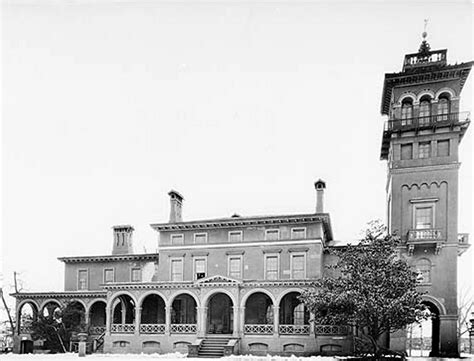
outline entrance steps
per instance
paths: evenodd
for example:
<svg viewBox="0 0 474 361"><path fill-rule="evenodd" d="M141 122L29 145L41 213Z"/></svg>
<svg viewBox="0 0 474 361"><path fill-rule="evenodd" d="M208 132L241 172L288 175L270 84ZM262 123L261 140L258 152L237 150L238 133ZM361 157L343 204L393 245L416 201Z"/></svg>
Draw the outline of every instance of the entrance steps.
<svg viewBox="0 0 474 361"><path fill-rule="evenodd" d="M224 356L224 346L228 344L230 337L214 337L210 336L203 339L199 348L198 357L207 358L219 358Z"/></svg>

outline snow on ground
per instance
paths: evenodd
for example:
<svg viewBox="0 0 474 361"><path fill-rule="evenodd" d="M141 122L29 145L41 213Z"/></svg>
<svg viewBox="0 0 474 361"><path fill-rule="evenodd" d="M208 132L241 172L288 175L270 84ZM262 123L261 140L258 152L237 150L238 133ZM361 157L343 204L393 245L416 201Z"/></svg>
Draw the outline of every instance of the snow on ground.
<svg viewBox="0 0 474 361"><path fill-rule="evenodd" d="M132 360L137 361L141 360L148 361L152 359L160 359L160 361L170 361L186 359L186 361L216 361L216 359L194 358L186 358L186 355L178 353L172 354L98 354L88 355L80 360L89 361L116 361ZM64 360L78 360L78 353L68 353L66 354L57 354L53 355L49 354L25 354L21 355L17 354L12 354L0 355L0 360L3 361L41 361ZM303 361L335 361L335 358L331 357L312 356L310 357L298 357L292 356L288 357L272 356L261 357L255 356L231 356L220 359L223 361Z"/></svg>

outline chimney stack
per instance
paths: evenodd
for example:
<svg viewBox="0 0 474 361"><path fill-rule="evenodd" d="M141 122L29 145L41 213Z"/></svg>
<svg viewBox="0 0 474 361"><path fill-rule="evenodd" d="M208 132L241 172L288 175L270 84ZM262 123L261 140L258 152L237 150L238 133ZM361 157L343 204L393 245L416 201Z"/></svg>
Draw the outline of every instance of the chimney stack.
<svg viewBox="0 0 474 361"><path fill-rule="evenodd" d="M112 255L129 254L133 254L133 242L132 237L134 229L131 225L119 225L113 227L114 239L113 247L112 251Z"/></svg>
<svg viewBox="0 0 474 361"><path fill-rule="evenodd" d="M319 180L315 182L316 196L316 213L324 213L324 191L326 187L326 183L323 180L319 179Z"/></svg>
<svg viewBox="0 0 474 361"><path fill-rule="evenodd" d="M172 190L167 194L170 196L170 212L169 223L173 223L182 222L182 203L184 199L182 195L179 192Z"/></svg>

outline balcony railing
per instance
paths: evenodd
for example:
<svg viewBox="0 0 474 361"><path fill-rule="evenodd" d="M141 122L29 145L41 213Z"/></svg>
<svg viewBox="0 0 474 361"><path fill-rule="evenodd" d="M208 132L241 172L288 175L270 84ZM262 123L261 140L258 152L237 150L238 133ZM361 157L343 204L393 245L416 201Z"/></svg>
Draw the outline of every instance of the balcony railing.
<svg viewBox="0 0 474 361"><path fill-rule="evenodd" d="M415 230L410 230L408 233L408 241L428 240L432 240L434 241L443 239L442 238L442 234L440 230L438 229L419 229Z"/></svg>
<svg viewBox="0 0 474 361"><path fill-rule="evenodd" d="M244 327L244 333L247 334L273 334L274 330L274 326L269 324L245 324Z"/></svg>
<svg viewBox="0 0 474 361"><path fill-rule="evenodd" d="M135 325L133 324L112 324L111 327L111 333L134 333L135 329Z"/></svg>
<svg viewBox="0 0 474 361"><path fill-rule="evenodd" d="M315 329L314 330L316 335L345 335L349 334L350 328L349 326L343 325L315 325Z"/></svg>
<svg viewBox="0 0 474 361"><path fill-rule="evenodd" d="M384 129L386 131L394 131L416 129L430 128L430 127L454 125L459 123L470 122L470 112L456 112L454 113L444 114L440 114L424 116L420 116L403 119L393 119L386 122Z"/></svg>
<svg viewBox="0 0 474 361"><path fill-rule="evenodd" d="M439 50L431 51L422 54L418 53L408 54L405 56L404 63L404 70L410 68L425 66L438 65L442 65L446 64L446 59L447 51L447 49Z"/></svg>
<svg viewBox="0 0 474 361"><path fill-rule="evenodd" d="M467 233L462 233L458 234L458 243L461 245L468 245L469 243L469 234Z"/></svg>
<svg viewBox="0 0 474 361"><path fill-rule="evenodd" d="M288 335L304 335L309 334L310 329L309 325L280 325L279 328L279 334Z"/></svg>
<svg viewBox="0 0 474 361"><path fill-rule="evenodd" d="M173 333L196 333L197 331L197 325L195 324L171 324L170 332Z"/></svg>

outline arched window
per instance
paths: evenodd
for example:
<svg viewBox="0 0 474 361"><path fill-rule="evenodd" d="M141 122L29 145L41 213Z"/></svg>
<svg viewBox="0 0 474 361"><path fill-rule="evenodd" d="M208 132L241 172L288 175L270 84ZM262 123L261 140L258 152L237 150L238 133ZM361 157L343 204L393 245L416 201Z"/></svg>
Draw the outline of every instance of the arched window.
<svg viewBox="0 0 474 361"><path fill-rule="evenodd" d="M416 264L416 268L419 274L419 279L420 283L426 284L427 283L431 283L431 268L432 266L430 260L424 258L419 260L418 260Z"/></svg>
<svg viewBox="0 0 474 361"><path fill-rule="evenodd" d="M411 119L413 116L413 103L411 98L405 98L402 102L401 112L402 126L411 124Z"/></svg>
<svg viewBox="0 0 474 361"><path fill-rule="evenodd" d="M448 95L444 94L439 97L437 113L438 113L437 120L438 121L447 121L448 119L448 115L450 111L450 101Z"/></svg>
<svg viewBox="0 0 474 361"><path fill-rule="evenodd" d="M423 97L420 102L419 113L419 124L422 125L427 125L430 123L431 107L431 102L429 97Z"/></svg>

